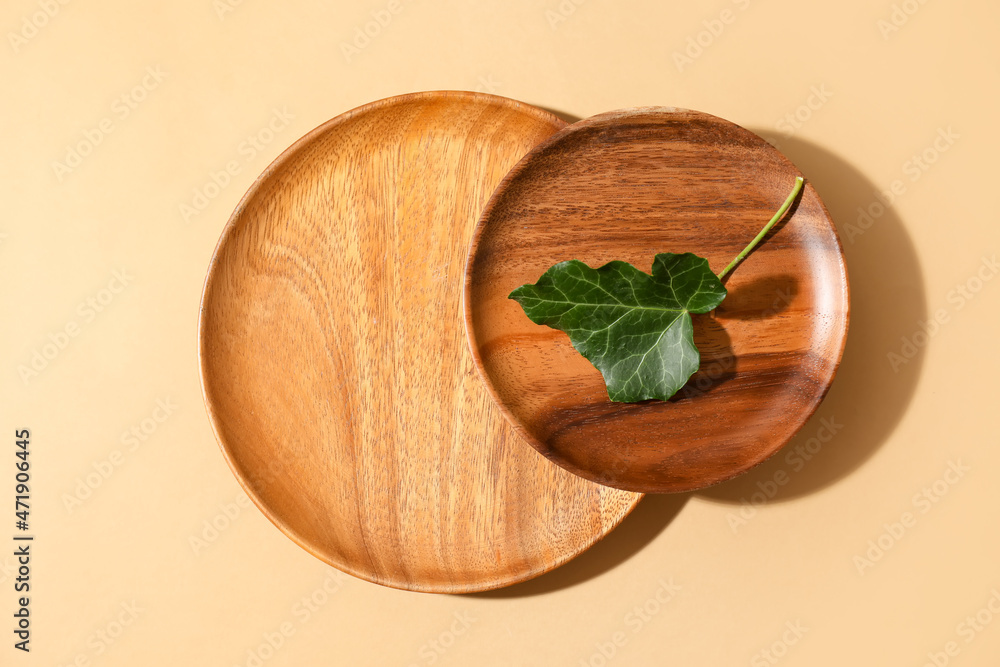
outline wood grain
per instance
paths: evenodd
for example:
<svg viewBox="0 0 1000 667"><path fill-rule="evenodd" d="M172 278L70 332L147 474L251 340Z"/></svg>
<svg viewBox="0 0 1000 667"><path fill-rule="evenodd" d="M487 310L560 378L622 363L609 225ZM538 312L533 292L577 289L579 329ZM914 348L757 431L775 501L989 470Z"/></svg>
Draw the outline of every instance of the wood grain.
<svg viewBox="0 0 1000 667"><path fill-rule="evenodd" d="M264 172L242 201L222 235L206 281L200 320L200 362L206 406L226 459L251 498L278 527L311 553L346 572L380 584L417 591L466 592L490 589L525 580L574 557L614 527L642 496L596 485L554 466L524 444L495 407L476 373L466 341L460 305L466 252L475 223L495 185L529 149L565 125L549 113L508 99L471 93L417 93L369 104L334 119L298 141Z"/></svg>
<svg viewBox="0 0 1000 667"><path fill-rule="evenodd" d="M610 402L600 372L573 349L564 333L532 323L507 295L520 284L533 283L554 263L576 258L595 268L617 258L649 272L656 252L692 252L707 258L713 270L719 273L761 229L787 196L799 171L763 139L731 123L700 112L652 106L607 113L573 124L537 147L505 178L489 203L473 239L467 270L466 313L469 340L489 389L517 429L542 454L574 473L619 488L648 492L690 491L723 481L749 469L780 449L814 412L830 386L843 351L849 318L848 276L835 226L814 189L807 183L798 202L755 251L725 280L730 295L712 315L694 315L695 340L703 355L700 370L672 400L626 404Z"/></svg>

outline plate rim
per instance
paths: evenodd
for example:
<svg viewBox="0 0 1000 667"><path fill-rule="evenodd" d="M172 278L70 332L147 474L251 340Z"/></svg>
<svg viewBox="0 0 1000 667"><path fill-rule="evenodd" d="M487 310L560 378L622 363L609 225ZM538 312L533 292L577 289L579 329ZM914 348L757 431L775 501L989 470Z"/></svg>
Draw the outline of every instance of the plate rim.
<svg viewBox="0 0 1000 667"><path fill-rule="evenodd" d="M336 562L304 540L264 503L237 465L221 432L208 377L206 343L206 304L216 276L220 253L234 233L247 206L276 172L294 159L302 149L333 128L365 113L413 101L451 99L491 103L513 109L561 127L560 133L568 124L550 111L518 100L494 94L460 90L433 90L406 93L383 98L354 107L325 121L303 135L286 148L256 177L229 216L213 249L201 290L197 322L197 354L202 401L217 444L229 468L242 490L269 521L298 546L322 562L361 580L399 590L424 593L461 594L484 592L524 582L551 571L585 552L616 529L625 518L631 514L645 495L639 493L616 520L575 551L571 551L541 567L473 585L424 585L398 578L380 579L346 561ZM460 288L458 297L464 302L464 293Z"/></svg>
<svg viewBox="0 0 1000 667"><path fill-rule="evenodd" d="M756 133L734 122L706 112L675 106L646 105L626 107L597 114L568 125L533 148L502 179L489 199L472 234L467 255L462 300L467 341L477 370L490 395L506 419L522 438L547 459L569 471L593 482L593 472L578 467L552 454L552 450L532 434L511 411L501 398L484 364L479 351L479 342L476 336L471 302L473 268L487 220L508 190L511 183L521 175L539 155L564 139L582 130L609 120L618 120L644 114L674 114L691 115L722 124L753 136L767 144L792 171L805 178L805 188L812 188L821 211L836 243L838 263L842 268L843 324L837 335L838 345L828 380L823 389L806 409L801 411L801 417L789 437L754 462L705 484L676 485L668 490L650 487L632 488L614 483L614 480L599 482L622 490L655 494L690 493L716 486L746 473L762 464L782 450L801 430L817 411L833 385L842 360L848 336L851 312L850 279L842 241L832 217L812 183L788 157L772 144Z"/></svg>

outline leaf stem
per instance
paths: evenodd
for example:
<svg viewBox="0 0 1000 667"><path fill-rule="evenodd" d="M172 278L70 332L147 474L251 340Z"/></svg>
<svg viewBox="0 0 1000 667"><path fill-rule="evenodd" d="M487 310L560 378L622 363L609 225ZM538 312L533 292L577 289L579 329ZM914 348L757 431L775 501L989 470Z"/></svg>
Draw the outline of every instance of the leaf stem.
<svg viewBox="0 0 1000 667"><path fill-rule="evenodd" d="M802 189L804 181L802 176L796 178L795 184L791 192L778 210L771 219L758 234L733 260L718 276L720 281L754 249L767 234L776 223L780 220L790 207Z"/></svg>

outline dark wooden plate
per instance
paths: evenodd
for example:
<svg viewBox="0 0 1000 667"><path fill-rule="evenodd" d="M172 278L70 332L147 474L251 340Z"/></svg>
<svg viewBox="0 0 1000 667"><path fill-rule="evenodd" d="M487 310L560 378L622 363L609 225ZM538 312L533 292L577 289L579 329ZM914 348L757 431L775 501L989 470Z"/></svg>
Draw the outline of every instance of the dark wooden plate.
<svg viewBox="0 0 1000 667"><path fill-rule="evenodd" d="M529 579L572 558L608 532L634 507L642 495L596 485L558 468L521 443L481 384L466 343L461 307L464 260L474 226L491 192L511 167L535 145L566 125L550 113L509 99L472 93L442 92L407 95L369 104L337 117L303 137L267 168L236 209L217 247L205 285L199 328L201 375L208 412L227 461L249 495L271 521L312 554L349 573L380 584L418 591L463 592L486 590Z"/></svg>
<svg viewBox="0 0 1000 667"><path fill-rule="evenodd" d="M702 353L701 369L672 400L626 404L610 402L600 373L572 348L565 333L533 324L507 295L521 284L532 283L555 262L576 258L595 268L618 258L649 272L656 252L691 252L706 257L715 273L721 271L758 232L780 206L801 172L762 138L728 121L696 111L651 106L605 113L567 127L531 151L503 180L488 204L470 245L465 294L466 323L472 351L490 391L512 424L540 453L582 477L618 488L646 492L679 492L701 488L739 475L778 451L814 412L831 385L844 348L849 318L848 276L837 232L822 202L808 182L796 204L756 250L726 278L729 296L713 314L694 316L696 342Z"/></svg>

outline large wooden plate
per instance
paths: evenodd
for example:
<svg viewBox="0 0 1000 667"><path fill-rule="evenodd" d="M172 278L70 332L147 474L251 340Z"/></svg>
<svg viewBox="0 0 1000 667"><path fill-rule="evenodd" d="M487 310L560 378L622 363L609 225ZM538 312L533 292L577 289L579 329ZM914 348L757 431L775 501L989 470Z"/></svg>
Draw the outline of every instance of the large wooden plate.
<svg viewBox="0 0 1000 667"><path fill-rule="evenodd" d="M205 284L199 328L202 385L211 422L230 466L252 499L273 523L312 554L351 574L384 585L420 591L459 592L486 590L525 580L574 557L614 527L642 496L599 486L556 467L519 441L483 388L468 351L460 307L465 255L476 221L496 183L532 147L565 125L549 113L508 99L471 93L444 92L407 95L363 106L324 124L294 144L263 173L237 208L222 235Z"/></svg>
<svg viewBox="0 0 1000 667"><path fill-rule="evenodd" d="M534 149L505 179L489 203L474 237L467 269L466 314L470 343L491 392L514 425L540 453L588 479L635 491L668 492L695 490L732 477L756 465L781 448L813 413L830 386L845 344L849 307L847 273L835 227L814 189L807 183L798 203L762 244L727 278L728 297L713 315L695 316L695 340L702 352L701 369L673 400L625 404L610 402L600 373L572 348L565 333L533 324L507 295L520 284L535 282L552 263L576 258L595 268L618 258L649 272L656 252L693 252L706 258L717 273L760 231L789 193L800 171L762 138L727 121L696 111L657 107L607 113L573 124Z"/></svg>

